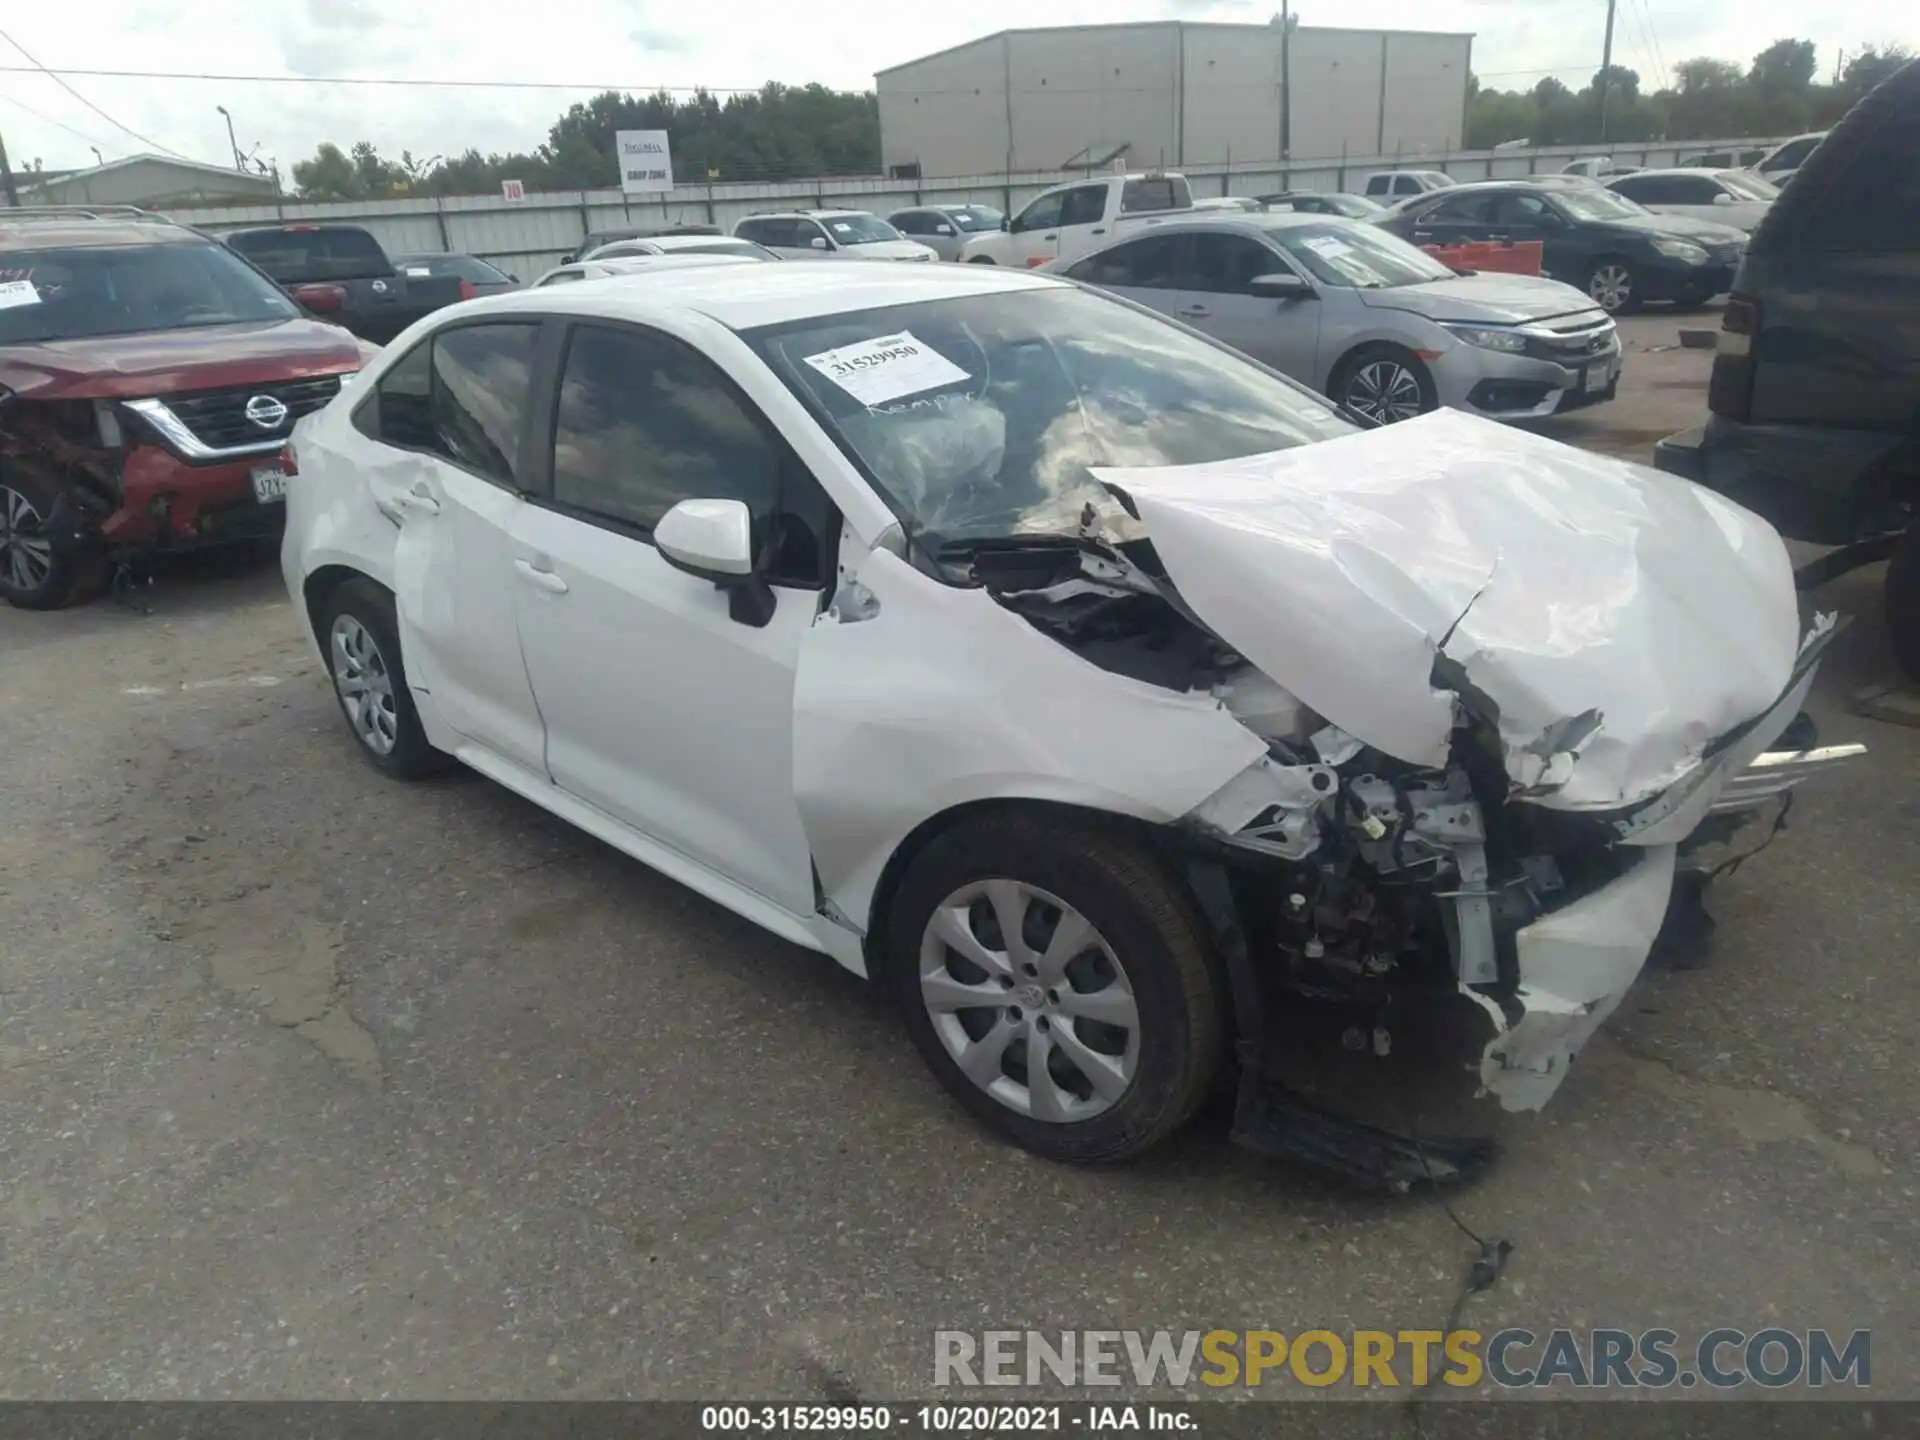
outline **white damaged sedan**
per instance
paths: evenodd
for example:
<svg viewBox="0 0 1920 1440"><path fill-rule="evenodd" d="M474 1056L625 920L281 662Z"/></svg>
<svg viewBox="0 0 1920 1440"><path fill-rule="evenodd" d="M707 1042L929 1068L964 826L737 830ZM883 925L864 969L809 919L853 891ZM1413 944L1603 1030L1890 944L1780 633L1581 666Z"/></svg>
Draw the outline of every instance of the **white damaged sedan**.
<svg viewBox="0 0 1920 1440"><path fill-rule="evenodd" d="M1459 1057L1506 1108L1538 1108L1644 966L1680 874L1758 848L1794 783L1860 747L1813 748L1798 715L1832 621L1801 631L1788 555L1769 526L1704 489L1453 412L1361 431L1294 382L1151 313L1049 277L978 268L831 263L723 267L500 295L437 312L396 339L340 399L300 425L290 449L284 570L362 754L403 779L456 759L785 938L885 984L932 1069L964 1106L1021 1145L1060 1159L1107 1160L1143 1150L1185 1122L1235 1056L1243 1139L1397 1184L1432 1165L1393 1136L1333 1121L1281 1088L1276 1018L1312 1015L1385 1051L1397 1026L1451 1018L1471 1034Z"/></svg>

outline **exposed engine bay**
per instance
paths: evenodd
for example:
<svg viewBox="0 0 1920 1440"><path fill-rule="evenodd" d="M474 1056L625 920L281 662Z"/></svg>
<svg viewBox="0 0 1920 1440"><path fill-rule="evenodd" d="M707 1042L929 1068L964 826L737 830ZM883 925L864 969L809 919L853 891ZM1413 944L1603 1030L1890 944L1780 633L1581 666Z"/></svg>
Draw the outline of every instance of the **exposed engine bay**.
<svg viewBox="0 0 1920 1440"><path fill-rule="evenodd" d="M1539 1109L1558 1087L1577 1048L1601 1024L1638 974L1666 916L1676 873L1722 867L1771 840L1787 784L1845 756L1797 746L1799 766L1775 764L1772 786L1751 777L1706 825L1665 791L1637 804L1606 809L1556 810L1536 802L1553 789L1546 765L1519 778L1491 715L1476 712L1475 696L1455 701L1446 763L1426 766L1397 759L1333 724L1240 655L1195 614L1160 566L1151 541L1107 544L1090 514L1077 543L1056 539L969 550L955 579L983 586L998 603L1091 664L1178 692L1204 692L1267 745L1267 754L1185 817L1178 830L1202 864L1216 864L1263 1011L1318 1005L1352 1050L1391 1053L1396 1015L1463 1003L1481 1010L1492 1033L1477 1061L1480 1084L1508 1109ZM1746 729L1767 742L1794 717L1831 624L1817 626L1779 703ZM1445 657L1435 657L1434 688L1449 689ZM1555 748L1561 770L1582 736ZM1594 715L1580 726L1589 735L1605 724ZM1733 847L1732 828L1755 832ZM1738 810L1742 826L1718 823Z"/></svg>

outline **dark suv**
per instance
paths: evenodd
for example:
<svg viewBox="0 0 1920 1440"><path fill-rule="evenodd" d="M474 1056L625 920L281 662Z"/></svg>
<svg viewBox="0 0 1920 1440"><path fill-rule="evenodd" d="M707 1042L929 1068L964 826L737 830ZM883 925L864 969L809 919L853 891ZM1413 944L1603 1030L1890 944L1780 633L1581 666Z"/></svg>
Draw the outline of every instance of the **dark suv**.
<svg viewBox="0 0 1920 1440"><path fill-rule="evenodd" d="M1656 465L1710 486L1765 517L1790 538L1848 547L1819 561L1803 583L1892 553L1885 596L1894 642L1905 669L1920 678L1920 526L1913 517L1920 497L1920 63L1914 61L1861 100L1806 161L1755 233L1725 313L1711 377L1706 424L1659 443Z"/></svg>
<svg viewBox="0 0 1920 1440"><path fill-rule="evenodd" d="M82 597L113 563L153 551L272 537L283 527L285 475L280 454L297 419L323 406L363 363L363 345L345 330L312 319L267 277L211 237L151 214L127 208L0 209L0 596L22 608L53 609Z"/></svg>
<svg viewBox="0 0 1920 1440"><path fill-rule="evenodd" d="M1524 181L1460 185L1406 202L1374 222L1417 245L1451 246L1485 241L1541 242L1544 275L1585 290L1608 313L1626 313L1648 300L1697 303L1728 290L1748 237L1731 226L1653 212L1603 188L1581 184L1550 188Z"/></svg>

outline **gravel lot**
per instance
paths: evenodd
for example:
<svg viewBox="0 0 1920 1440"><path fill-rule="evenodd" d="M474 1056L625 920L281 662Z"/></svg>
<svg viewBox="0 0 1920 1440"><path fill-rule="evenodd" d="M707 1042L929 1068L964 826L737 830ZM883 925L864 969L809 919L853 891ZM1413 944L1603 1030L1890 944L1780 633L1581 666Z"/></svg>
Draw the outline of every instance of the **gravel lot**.
<svg viewBox="0 0 1920 1440"><path fill-rule="evenodd" d="M824 959L794 950L476 777L396 787L358 761L272 571L207 568L165 576L144 619L105 603L53 616L0 612L0 1036L0 1395L51 1397L903 1397L929 1394L935 1328L1436 1328L1472 1253L1432 1198L1360 1199L1229 1147L1217 1116L1143 1163L1102 1173L1060 1169L996 1144L947 1101L875 997ZM1806 794L1782 840L1719 889L1720 950L1703 969L1647 974L1544 1115L1509 1125L1504 1159L1455 1203L1467 1223L1518 1242L1504 1281L1466 1309L1471 1326L1874 1327L1874 1393L1920 1394L1910 1343L1920 1316L1920 1089L1911 1047L1920 1015L1920 733L1850 715L1845 697L1890 669L1872 570L1837 581L1820 600L1860 617L1827 662L1815 706L1827 740L1866 740L1872 757ZM1672 348L1675 320L1635 319L1623 398L1542 428L1570 442L1635 458L1701 414L1710 353Z"/></svg>

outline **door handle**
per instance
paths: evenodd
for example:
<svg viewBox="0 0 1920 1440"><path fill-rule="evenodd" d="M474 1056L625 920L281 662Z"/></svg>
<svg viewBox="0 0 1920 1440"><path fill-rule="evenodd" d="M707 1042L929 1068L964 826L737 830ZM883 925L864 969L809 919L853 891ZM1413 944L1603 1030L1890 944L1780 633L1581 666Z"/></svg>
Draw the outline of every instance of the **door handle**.
<svg viewBox="0 0 1920 1440"><path fill-rule="evenodd" d="M515 558L514 565L517 571L525 578L540 588L555 594L566 594L569 589L567 582L550 569L542 568L526 558Z"/></svg>
<svg viewBox="0 0 1920 1440"><path fill-rule="evenodd" d="M1100 226L1091 230L1090 234L1097 235L1104 235L1106 232L1106 227Z"/></svg>
<svg viewBox="0 0 1920 1440"><path fill-rule="evenodd" d="M1054 232L1043 235L1042 239L1050 241L1057 240L1058 236L1058 232Z"/></svg>
<svg viewBox="0 0 1920 1440"><path fill-rule="evenodd" d="M1211 314L1210 308L1202 305L1193 305L1182 308L1179 312L1182 316L1192 318L1208 318Z"/></svg>

